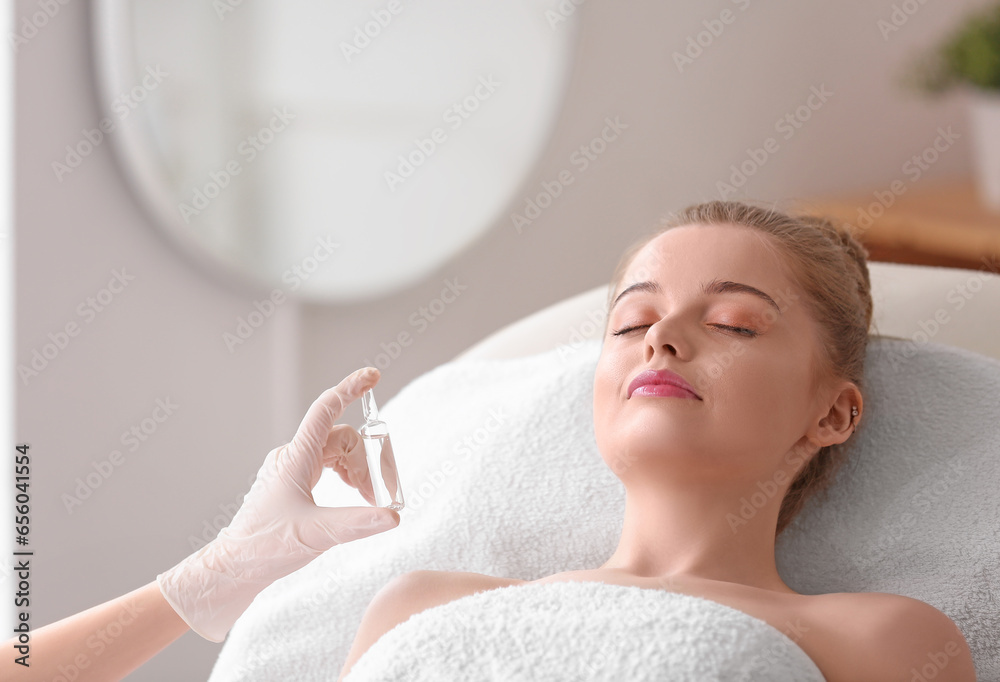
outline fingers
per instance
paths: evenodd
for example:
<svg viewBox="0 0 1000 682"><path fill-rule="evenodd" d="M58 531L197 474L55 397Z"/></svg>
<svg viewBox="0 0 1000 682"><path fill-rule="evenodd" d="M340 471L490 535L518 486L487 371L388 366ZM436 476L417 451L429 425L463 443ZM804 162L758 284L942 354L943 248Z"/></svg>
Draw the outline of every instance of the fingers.
<svg viewBox="0 0 1000 682"><path fill-rule="evenodd" d="M359 432L355 428L348 424L337 424L329 432L324 450L323 462L326 467L339 460L341 456L357 449L361 443L361 437Z"/></svg>
<svg viewBox="0 0 1000 682"><path fill-rule="evenodd" d="M338 424L330 432L323 453L323 465L334 469L345 483L357 489L370 504L375 505L374 491L368 467L366 452L359 432L347 424Z"/></svg>
<svg viewBox="0 0 1000 682"><path fill-rule="evenodd" d="M307 411L293 439L298 446L305 447L318 451L326 442L328 434L342 414L346 406L358 398L367 390L377 384L380 377L380 371L373 367L365 367L350 374L337 385L327 389L315 400Z"/></svg>
<svg viewBox="0 0 1000 682"><path fill-rule="evenodd" d="M303 529L302 541L317 551L325 551L334 545L349 542L395 528L401 519L396 511L383 508L345 507L318 507L312 522Z"/></svg>

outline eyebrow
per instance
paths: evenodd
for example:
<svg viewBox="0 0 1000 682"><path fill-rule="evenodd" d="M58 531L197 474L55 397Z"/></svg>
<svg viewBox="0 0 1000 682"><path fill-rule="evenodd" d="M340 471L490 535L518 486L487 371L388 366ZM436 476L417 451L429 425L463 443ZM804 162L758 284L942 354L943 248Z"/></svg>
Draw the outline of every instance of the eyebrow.
<svg viewBox="0 0 1000 682"><path fill-rule="evenodd" d="M725 280L715 279L703 286L702 291L705 295L731 293L746 293L759 297L781 313L779 306L768 294L756 288L746 284ZM663 289L654 281L641 281L633 284L625 288L616 298L609 309L609 313L626 294L634 292L661 293Z"/></svg>

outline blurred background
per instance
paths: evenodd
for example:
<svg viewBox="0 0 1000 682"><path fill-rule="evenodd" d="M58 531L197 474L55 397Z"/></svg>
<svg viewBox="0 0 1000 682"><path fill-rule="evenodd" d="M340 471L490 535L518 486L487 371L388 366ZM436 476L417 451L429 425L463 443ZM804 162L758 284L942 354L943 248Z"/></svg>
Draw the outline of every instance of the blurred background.
<svg viewBox="0 0 1000 682"><path fill-rule="evenodd" d="M289 440L311 400L358 368L372 364L383 372L375 395L383 405L405 385L508 323L609 280L621 254L668 212L708 199L750 199L813 207L855 227L878 259L977 268L1000 256L1000 210L987 182L998 166L978 153L999 123L977 124L997 108L987 82L939 94L902 85L903 73L989 2L858 0L838 2L711 0L658 3L623 0L383 1L332 9L319 2L17 1L8 6L13 74L14 441L32 445L32 624L39 627L140 587L212 538L230 519L267 452ZM128 680L206 679L220 646L188 633ZM360 426L360 406L353 404L343 420Z"/></svg>

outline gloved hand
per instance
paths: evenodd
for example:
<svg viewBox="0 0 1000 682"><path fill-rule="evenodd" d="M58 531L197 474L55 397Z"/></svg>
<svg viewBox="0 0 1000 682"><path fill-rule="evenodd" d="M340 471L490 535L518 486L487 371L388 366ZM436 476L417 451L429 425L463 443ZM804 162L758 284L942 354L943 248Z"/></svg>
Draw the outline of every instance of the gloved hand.
<svg viewBox="0 0 1000 682"><path fill-rule="evenodd" d="M396 511L373 507L320 507L315 504L311 491L319 479L324 465L334 467L344 481L358 488L371 504L375 503L360 434L348 425L334 425L346 406L376 384L380 373L374 367L355 371L336 386L323 392L308 410L291 442L269 452L242 504L232 520L213 541L156 578L165 599L195 632L211 641L219 643L261 590L272 582L299 569L331 547L391 529L400 523Z"/></svg>

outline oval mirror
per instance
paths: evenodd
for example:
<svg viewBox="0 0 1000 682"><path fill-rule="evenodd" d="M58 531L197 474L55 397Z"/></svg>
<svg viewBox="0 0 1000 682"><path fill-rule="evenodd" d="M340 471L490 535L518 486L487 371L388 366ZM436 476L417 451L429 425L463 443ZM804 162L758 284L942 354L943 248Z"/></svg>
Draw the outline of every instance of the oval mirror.
<svg viewBox="0 0 1000 682"><path fill-rule="evenodd" d="M97 0L94 14L98 77L104 109L100 128L111 140L127 181L157 223L183 251L205 266L255 288L280 288L291 295L315 301L350 301L388 295L422 279L485 232L507 206L545 147L566 87L576 29L574 11L557 14L552 3L538 0L387 0L344 3L299 0Z"/></svg>

